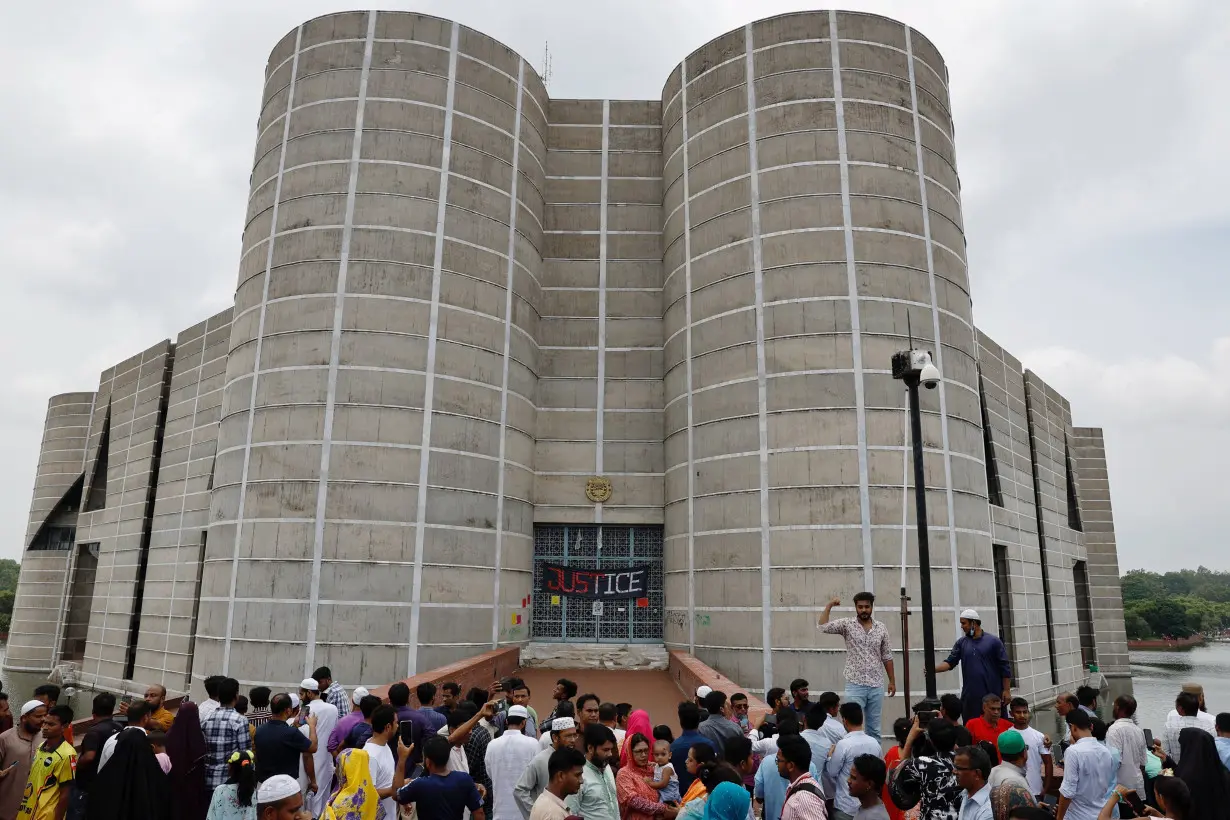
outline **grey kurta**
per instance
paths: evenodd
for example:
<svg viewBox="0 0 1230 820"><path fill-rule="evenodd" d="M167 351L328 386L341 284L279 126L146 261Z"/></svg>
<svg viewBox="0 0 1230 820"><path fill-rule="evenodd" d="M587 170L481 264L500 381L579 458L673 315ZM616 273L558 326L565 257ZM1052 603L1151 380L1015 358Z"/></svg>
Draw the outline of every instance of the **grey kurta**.
<svg viewBox="0 0 1230 820"><path fill-rule="evenodd" d="M548 765L551 754L556 750L552 746L540 752L532 759L514 788L514 795L517 806L525 820L529 820L530 815L535 801L545 790L550 781Z"/></svg>

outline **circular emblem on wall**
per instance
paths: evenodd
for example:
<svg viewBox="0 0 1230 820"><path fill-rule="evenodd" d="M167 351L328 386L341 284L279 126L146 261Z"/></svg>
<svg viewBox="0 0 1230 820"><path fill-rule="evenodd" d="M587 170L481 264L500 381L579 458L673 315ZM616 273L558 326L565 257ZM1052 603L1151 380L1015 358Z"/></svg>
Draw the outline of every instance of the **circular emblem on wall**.
<svg viewBox="0 0 1230 820"><path fill-rule="evenodd" d="M587 480L585 490L587 498L592 502L597 503L604 503L611 498L613 490L612 484L609 479L602 477L594 477Z"/></svg>

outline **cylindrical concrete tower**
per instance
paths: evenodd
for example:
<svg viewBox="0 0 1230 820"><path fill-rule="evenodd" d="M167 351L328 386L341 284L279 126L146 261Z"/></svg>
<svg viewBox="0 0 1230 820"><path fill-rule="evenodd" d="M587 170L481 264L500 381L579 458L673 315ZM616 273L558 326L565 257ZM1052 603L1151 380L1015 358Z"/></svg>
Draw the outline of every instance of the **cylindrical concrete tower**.
<svg viewBox="0 0 1230 820"><path fill-rule="evenodd" d="M21 578L15 597L4 668L12 670L49 671L60 658L65 597L80 501L80 487L76 486L83 473L95 394L86 392L55 395L49 400L40 450L27 531L23 546Z"/></svg>
<svg viewBox="0 0 1230 820"><path fill-rule="evenodd" d="M274 47L267 70L231 340L203 583L194 679L220 671L244 681L291 683L320 664L347 671L349 684L386 682L490 649L531 586L531 496L537 353L535 340L543 208L546 92L531 66L497 41L449 21L408 13L355 11L305 22Z"/></svg>
<svg viewBox="0 0 1230 820"><path fill-rule="evenodd" d="M666 348L668 609L687 609L687 619L668 619L667 643L686 647L736 680L767 687L807 676L813 690L841 685L841 664L823 654L845 652L840 640L817 637L815 614L834 595L844 599L838 614L852 614L852 593L869 588L890 608L901 584L904 389L889 374L890 356L909 342L933 350L945 381L923 398L936 634L941 646L953 632L953 609L966 602L994 612L993 576L972 321L945 65L929 41L902 23L871 15L820 11L764 19L723 35L694 52L672 73L663 92ZM910 589L917 590L917 557L909 520ZM886 617L897 647L895 618Z"/></svg>

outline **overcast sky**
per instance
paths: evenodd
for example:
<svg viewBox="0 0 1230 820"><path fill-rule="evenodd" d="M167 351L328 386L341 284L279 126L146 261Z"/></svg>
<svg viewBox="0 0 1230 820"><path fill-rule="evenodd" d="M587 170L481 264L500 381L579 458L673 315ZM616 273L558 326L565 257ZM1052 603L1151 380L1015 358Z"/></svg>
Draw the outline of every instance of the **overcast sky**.
<svg viewBox="0 0 1230 820"><path fill-rule="evenodd" d="M970 0L849 2L844 7L886 14L919 28L939 47L949 66L976 322L1072 401L1075 424L1105 427L1122 568L1230 567L1223 515L1230 500L1224 465L1230 446L1230 178L1230 2L1162 0L1001 3ZM0 556L19 557L47 398L53 393L96 389L99 371L229 305L233 293L264 66L271 46L302 20L346 8L335 0L111 0L105 3L64 0L56 3L6 3L0 14L0 122L0 345L6 372L0 392ZM502 40L540 68L546 40L554 63L553 96L658 99L667 74L691 49L749 20L807 6L788 2L586 2L554 0L453 1L387 6L449 16Z"/></svg>

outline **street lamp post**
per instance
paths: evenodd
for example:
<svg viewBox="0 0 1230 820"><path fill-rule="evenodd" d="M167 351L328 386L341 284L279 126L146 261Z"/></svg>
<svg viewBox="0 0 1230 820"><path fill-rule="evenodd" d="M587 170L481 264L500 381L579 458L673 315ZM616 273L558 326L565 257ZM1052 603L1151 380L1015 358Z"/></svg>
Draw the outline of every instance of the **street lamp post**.
<svg viewBox="0 0 1230 820"><path fill-rule="evenodd" d="M892 378L905 382L908 393L913 455L920 583L920 600L922 620L925 684L925 700L919 704L919 709L938 710L939 704L937 694L931 579L923 455L919 390L920 385L932 390L937 386L941 377L928 352L914 349L895 353L892 358Z"/></svg>

